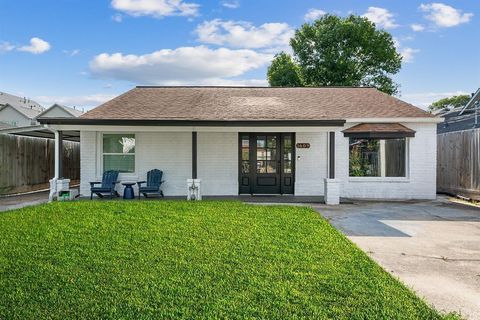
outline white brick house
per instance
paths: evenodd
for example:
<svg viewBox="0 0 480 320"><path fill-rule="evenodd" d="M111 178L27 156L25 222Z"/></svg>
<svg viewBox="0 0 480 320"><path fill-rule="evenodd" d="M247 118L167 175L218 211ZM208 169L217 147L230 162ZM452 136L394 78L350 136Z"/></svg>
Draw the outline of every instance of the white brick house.
<svg viewBox="0 0 480 320"><path fill-rule="evenodd" d="M186 179L201 179L202 195L277 194L304 196L329 196L333 203L339 197L373 199L433 199L436 193L436 125L440 120L409 104L371 88L254 88L210 87L138 87L76 118L46 118L38 120L54 131L80 131L81 153L81 195L90 194L90 181L100 181L104 170L118 170L122 181L145 180L148 171L156 168L163 171L165 183L161 186L166 196L186 195ZM117 188L120 193L123 187L119 184Z"/></svg>

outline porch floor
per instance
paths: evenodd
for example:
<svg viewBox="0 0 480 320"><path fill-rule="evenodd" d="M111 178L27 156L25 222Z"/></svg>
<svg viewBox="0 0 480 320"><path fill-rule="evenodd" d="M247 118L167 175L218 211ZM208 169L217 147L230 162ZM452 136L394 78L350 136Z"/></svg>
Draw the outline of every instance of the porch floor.
<svg viewBox="0 0 480 320"><path fill-rule="evenodd" d="M205 200L239 200L243 202L250 203L262 203L285 204L296 204L294 203L303 204L324 204L324 196L303 196L281 195L239 195L237 196L203 196L202 199ZM162 199L169 200L184 200L186 196L166 196ZM353 202L346 198L340 198L340 204L350 204ZM147 200L151 200L160 199L162 198L152 198L147 198ZM143 197L140 199L145 200L145 198Z"/></svg>

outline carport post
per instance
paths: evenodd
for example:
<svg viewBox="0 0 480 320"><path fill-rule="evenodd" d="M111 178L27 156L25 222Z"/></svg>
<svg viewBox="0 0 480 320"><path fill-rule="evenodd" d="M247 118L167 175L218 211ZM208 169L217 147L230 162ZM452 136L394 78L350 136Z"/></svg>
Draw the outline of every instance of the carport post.
<svg viewBox="0 0 480 320"><path fill-rule="evenodd" d="M61 131L56 131L58 130L54 131L55 141L55 178L58 179L62 178L63 174L63 143L63 132Z"/></svg>

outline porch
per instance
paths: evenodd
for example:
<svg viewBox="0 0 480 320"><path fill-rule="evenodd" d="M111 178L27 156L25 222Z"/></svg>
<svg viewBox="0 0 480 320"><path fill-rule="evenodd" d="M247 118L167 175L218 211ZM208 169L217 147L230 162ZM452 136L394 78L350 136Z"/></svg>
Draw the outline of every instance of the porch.
<svg viewBox="0 0 480 320"><path fill-rule="evenodd" d="M163 170L165 183L161 186L167 199L185 199L187 190L186 185L187 178L201 180L202 195L207 199L218 197L226 199L239 199L250 195L250 202L295 203L324 203L325 179L335 178L335 136L339 129L331 126L281 127L264 128L252 127L202 127L193 128L183 127L140 127L124 128L103 126L100 130L83 130L79 127L81 146L81 181L80 194L84 196L90 193L89 181L101 181L103 171L120 169L119 182L145 180L147 172L153 169ZM62 127L57 127L58 151L62 148ZM120 182L116 188L119 193L123 194L123 187ZM245 149L244 135L251 144ZM249 186L246 178L256 182ZM138 191L134 185L135 195Z"/></svg>

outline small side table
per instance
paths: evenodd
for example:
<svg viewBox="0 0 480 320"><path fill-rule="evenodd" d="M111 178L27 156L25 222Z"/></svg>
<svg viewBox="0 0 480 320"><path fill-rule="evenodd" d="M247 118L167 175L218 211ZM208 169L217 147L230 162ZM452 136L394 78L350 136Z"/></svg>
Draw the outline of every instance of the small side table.
<svg viewBox="0 0 480 320"><path fill-rule="evenodd" d="M125 186L123 194L123 199L133 199L135 198L134 193L133 187L131 187L137 183L135 182L122 182L122 185Z"/></svg>

